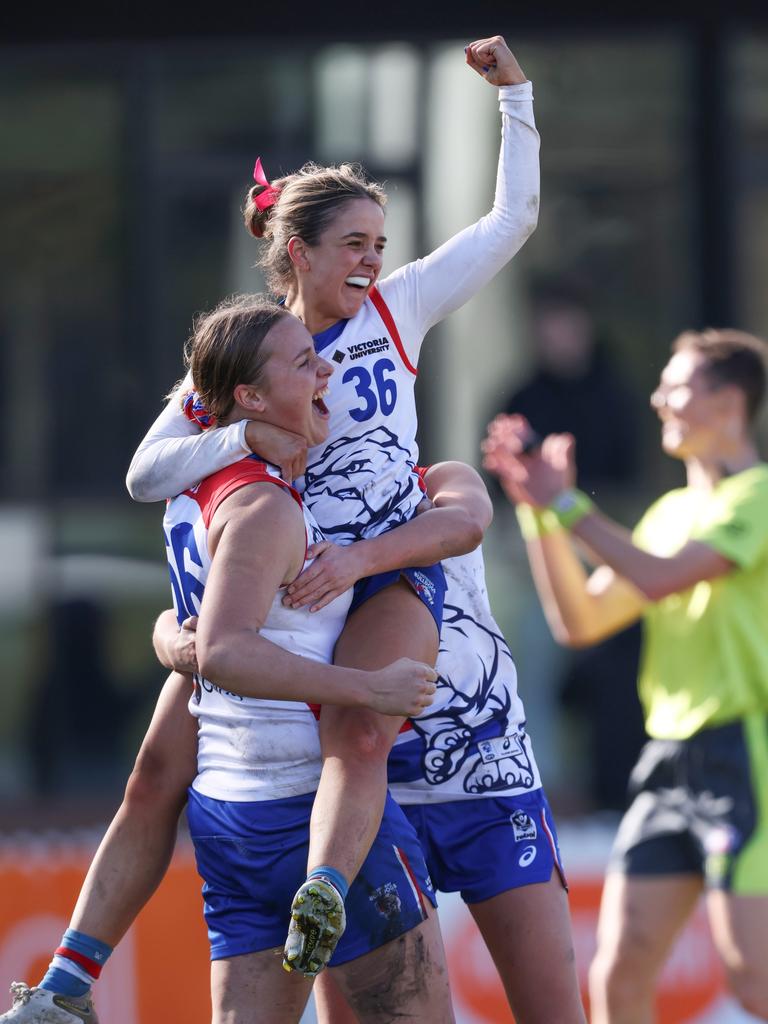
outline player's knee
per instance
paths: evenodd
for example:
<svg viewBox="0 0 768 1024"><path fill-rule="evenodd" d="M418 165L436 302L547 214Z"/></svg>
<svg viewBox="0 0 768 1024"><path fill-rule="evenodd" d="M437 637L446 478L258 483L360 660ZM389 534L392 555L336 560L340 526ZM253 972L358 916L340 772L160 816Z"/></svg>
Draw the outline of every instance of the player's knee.
<svg viewBox="0 0 768 1024"><path fill-rule="evenodd" d="M360 765L380 764L386 762L392 745L393 739L386 722L381 721L378 716L366 713L353 712L346 715L341 715L335 720L333 728L326 733L323 743L323 751L325 755L336 754L349 763L356 763Z"/></svg>
<svg viewBox="0 0 768 1024"><path fill-rule="evenodd" d="M387 760L391 747L391 738L373 722L363 722L357 729L353 730L349 738L349 746L348 751L352 758L358 762L378 764Z"/></svg>
<svg viewBox="0 0 768 1024"><path fill-rule="evenodd" d="M727 972L729 986L733 994L743 1009L748 1013L761 1020L768 1021L768 973L763 964L744 962L737 968L729 968Z"/></svg>

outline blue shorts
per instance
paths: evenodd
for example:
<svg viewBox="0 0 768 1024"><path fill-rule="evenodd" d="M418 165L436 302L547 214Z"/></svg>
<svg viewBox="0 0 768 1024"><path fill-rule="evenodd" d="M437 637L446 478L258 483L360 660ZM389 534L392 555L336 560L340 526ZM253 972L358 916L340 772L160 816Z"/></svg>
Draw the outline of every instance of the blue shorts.
<svg viewBox="0 0 768 1024"><path fill-rule="evenodd" d="M443 607L447 585L441 562L426 567L406 568L372 575L359 580L354 586L353 597L349 612L350 615L367 600L383 589L395 583L403 576L416 595L426 606L434 618L439 633L442 627Z"/></svg>
<svg viewBox="0 0 768 1024"><path fill-rule="evenodd" d="M555 868L567 891L554 822L543 789L539 789L522 795L401 806L415 829L424 851L432 882L436 889L445 892L460 892L464 901L471 904L487 900L509 889L549 881Z"/></svg>
<svg viewBox="0 0 768 1024"><path fill-rule="evenodd" d="M187 814L199 873L203 880L204 913L208 930L212 961L283 946L286 937L293 896L306 877L310 815L315 793L273 801L241 802L214 800L190 788ZM427 902L437 905L416 834L393 799L388 796L381 828L355 882L351 886L346 900L347 928L330 962L332 966L352 960L386 943L420 924L427 917Z"/></svg>

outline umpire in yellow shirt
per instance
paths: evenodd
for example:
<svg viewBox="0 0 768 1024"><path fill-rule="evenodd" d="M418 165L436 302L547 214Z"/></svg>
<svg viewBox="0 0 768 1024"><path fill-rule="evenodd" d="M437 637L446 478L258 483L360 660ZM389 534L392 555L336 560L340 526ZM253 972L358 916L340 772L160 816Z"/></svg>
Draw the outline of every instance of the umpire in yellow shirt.
<svg viewBox="0 0 768 1024"><path fill-rule="evenodd" d="M601 904L597 953L590 972L591 1024L650 1024L656 980L676 937L704 890L712 933L734 995L749 1013L768 1021L768 465L760 461L752 427L766 387L766 344L735 330L707 330L678 336L651 402L661 421L663 450L686 465L686 486L667 493L648 510L632 534L605 516L575 486L574 439L569 435L550 435L537 447L529 424L520 416L500 416L491 425L484 447L486 467L497 474L508 497L515 502L536 585L553 634L562 643L578 647L594 644L642 617L645 643L638 683L649 737L630 779L630 802L614 846ZM588 575L574 546L577 540L598 566Z"/></svg>

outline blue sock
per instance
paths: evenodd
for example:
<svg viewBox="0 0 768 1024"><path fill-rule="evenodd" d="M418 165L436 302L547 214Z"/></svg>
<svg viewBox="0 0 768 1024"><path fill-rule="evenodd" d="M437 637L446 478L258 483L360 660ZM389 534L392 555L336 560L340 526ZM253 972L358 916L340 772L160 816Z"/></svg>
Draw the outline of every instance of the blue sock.
<svg viewBox="0 0 768 1024"><path fill-rule="evenodd" d="M86 994L100 974L103 966L112 952L112 947L90 936L72 929L67 929L43 979L38 987L65 995L76 997Z"/></svg>
<svg viewBox="0 0 768 1024"><path fill-rule="evenodd" d="M339 871L332 867L324 865L320 865L308 873L307 880L316 877L321 877L332 883L339 892L343 900L345 900L349 889L349 884L346 879Z"/></svg>

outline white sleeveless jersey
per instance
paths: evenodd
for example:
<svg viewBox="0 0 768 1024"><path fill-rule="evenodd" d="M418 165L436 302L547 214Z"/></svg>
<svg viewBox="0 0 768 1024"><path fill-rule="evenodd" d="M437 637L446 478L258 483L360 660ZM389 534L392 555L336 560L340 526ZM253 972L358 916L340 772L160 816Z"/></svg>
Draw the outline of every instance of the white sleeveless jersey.
<svg viewBox="0 0 768 1024"><path fill-rule="evenodd" d="M328 539L344 544L374 535L408 520L423 496L413 471L418 457L416 438L417 420L414 387L417 372L406 351L400 332L402 317L392 313L380 290L373 288L358 314L347 322L341 334L321 352L336 368L329 381L329 395L326 400L331 415L328 442L310 450L305 477L296 484ZM400 309L408 304L400 299L406 285L389 278L382 287ZM410 322L410 351L415 357L422 339Z"/></svg>
<svg viewBox="0 0 768 1024"><path fill-rule="evenodd" d="M239 801L271 800L315 791L320 776L321 758L316 717L309 705L294 701L258 700L233 694L198 674L189 711L199 719L198 750L198 774L192 786L204 795L217 799ZM280 478L277 470L252 456L207 478L199 486L168 502L164 526L175 606L179 620L198 614L211 564L208 546L208 527L217 506L232 492L253 482L268 482L288 489L302 509L308 545L324 539L312 515L295 492ZM329 663L351 601L351 590L312 615L307 609L290 609L282 606L282 589L275 597L260 635L290 652L320 662Z"/></svg>
<svg viewBox="0 0 768 1024"><path fill-rule="evenodd" d="M390 791L397 801L407 805L516 794L540 788L541 781L526 728L524 708L517 691L517 675L512 655L492 614L485 583L482 550L478 548L468 554L442 561L447 583L439 652L436 667L439 676L435 702L402 730L389 758Z"/></svg>

